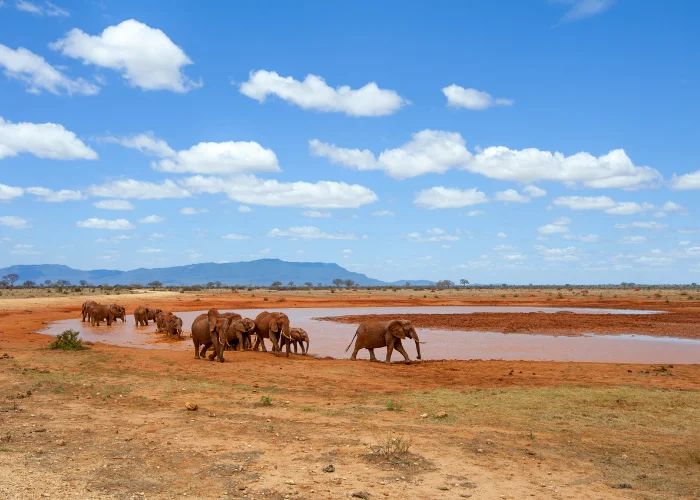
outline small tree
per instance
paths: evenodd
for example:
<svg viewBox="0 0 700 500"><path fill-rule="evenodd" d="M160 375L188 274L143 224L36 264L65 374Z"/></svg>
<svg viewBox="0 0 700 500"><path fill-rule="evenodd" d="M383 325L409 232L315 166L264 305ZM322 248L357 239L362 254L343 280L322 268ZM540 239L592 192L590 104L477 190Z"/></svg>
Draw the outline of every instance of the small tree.
<svg viewBox="0 0 700 500"><path fill-rule="evenodd" d="M67 287L71 285L70 281L61 279L56 281L56 286L58 286L60 288Z"/></svg>
<svg viewBox="0 0 700 500"><path fill-rule="evenodd" d="M410 288L411 284L409 281L406 281L404 285L404 287L408 288L409 286Z"/></svg>
<svg viewBox="0 0 700 500"><path fill-rule="evenodd" d="M207 288L211 288L213 287L215 283L211 281L206 284Z"/></svg>
<svg viewBox="0 0 700 500"><path fill-rule="evenodd" d="M15 273L8 273L7 275L3 276L3 280L7 281L11 290L14 286L14 283L19 280L19 275Z"/></svg>
<svg viewBox="0 0 700 500"><path fill-rule="evenodd" d="M306 283L305 281L305 286L308 288L313 288L313 283L309 281L307 281Z"/></svg>
<svg viewBox="0 0 700 500"><path fill-rule="evenodd" d="M468 285L469 285L469 281L466 279L460 279L460 284L464 287Z"/></svg>
<svg viewBox="0 0 700 500"><path fill-rule="evenodd" d="M354 280L350 279L348 279L344 281L345 286L348 288L352 288L355 284Z"/></svg>
<svg viewBox="0 0 700 500"><path fill-rule="evenodd" d="M153 288L159 288L163 287L163 283L159 281L156 280L148 283L147 286Z"/></svg>
<svg viewBox="0 0 700 500"><path fill-rule="evenodd" d="M276 288L281 286L282 284L282 282L280 281L276 281L271 284L271 287Z"/></svg>
<svg viewBox="0 0 700 500"><path fill-rule="evenodd" d="M343 280L339 278L335 278L337 279L333 279L332 283L337 287L339 287L344 284L344 280Z"/></svg>
<svg viewBox="0 0 700 500"><path fill-rule="evenodd" d="M88 284L89 283L85 280L80 280L79 283L81 287L86 287Z"/></svg>
<svg viewBox="0 0 700 500"><path fill-rule="evenodd" d="M289 281L287 285L289 287L293 287L295 286L294 281Z"/></svg>
<svg viewBox="0 0 700 500"><path fill-rule="evenodd" d="M323 283L319 282L317 285L317 287L322 288L324 286Z"/></svg>
<svg viewBox="0 0 700 500"><path fill-rule="evenodd" d="M453 282L450 280L439 280L436 285L440 288L448 288L454 286L454 282Z"/></svg>
<svg viewBox="0 0 700 500"><path fill-rule="evenodd" d="M31 280L28 280L23 283L23 287L27 288L31 288L36 287L36 283L35 282Z"/></svg>
<svg viewBox="0 0 700 500"><path fill-rule="evenodd" d="M49 279L45 279L47 280L44 280L44 285L48 287L51 286L52 282L53 281Z"/></svg>

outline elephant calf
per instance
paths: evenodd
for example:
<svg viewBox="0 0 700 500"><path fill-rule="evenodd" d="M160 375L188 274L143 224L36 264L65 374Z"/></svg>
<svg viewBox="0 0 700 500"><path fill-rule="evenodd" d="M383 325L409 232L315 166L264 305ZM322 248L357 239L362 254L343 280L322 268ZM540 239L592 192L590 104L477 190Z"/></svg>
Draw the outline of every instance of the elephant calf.
<svg viewBox="0 0 700 500"><path fill-rule="evenodd" d="M134 311L134 315L136 326L147 326L149 320L153 321L155 322L158 314L162 312L162 310L157 308L151 308L142 306L138 306Z"/></svg>
<svg viewBox="0 0 700 500"><path fill-rule="evenodd" d="M294 349L294 353L297 354L297 344L301 345L302 354L304 355L308 354L309 342L309 338L308 334L304 329L300 328L291 328L290 331L291 343ZM304 342L306 342L306 346L304 346Z"/></svg>
<svg viewBox="0 0 700 500"><path fill-rule="evenodd" d="M403 347L401 343L401 339L409 338L415 341L417 353L417 359L421 359L420 342L417 334L411 322L407 320L394 320L385 322L375 321L366 321L360 324L352 340L346 349L346 353L352 345L352 341L357 338L351 359L355 360L359 349L368 349L370 354L370 361L378 361L375 356L374 349L377 348L387 347L386 363L390 363L392 353L394 349L403 355L406 363L410 363L410 359Z"/></svg>
<svg viewBox="0 0 700 500"><path fill-rule="evenodd" d="M169 314L164 318L163 323L162 329L168 337L174 337L181 338L182 332L182 319L179 317L171 313L167 313Z"/></svg>

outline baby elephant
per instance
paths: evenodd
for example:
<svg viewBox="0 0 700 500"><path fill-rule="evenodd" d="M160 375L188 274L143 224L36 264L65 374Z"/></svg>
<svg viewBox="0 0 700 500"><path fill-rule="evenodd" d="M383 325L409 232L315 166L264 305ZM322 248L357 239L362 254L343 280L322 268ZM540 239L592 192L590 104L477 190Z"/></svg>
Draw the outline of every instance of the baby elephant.
<svg viewBox="0 0 700 500"><path fill-rule="evenodd" d="M417 359L421 359L420 343L417 333L409 320L395 320L382 322L378 321L366 321L360 324L353 339L357 338L351 359L355 360L359 349L368 349L370 354L370 361L378 361L375 356L374 349L377 348L387 347L386 363L390 363L392 353L394 349L403 355L406 363L410 363L409 357L401 343L401 339L409 338L415 341L417 353ZM352 339L346 350L347 353L352 344Z"/></svg>
<svg viewBox="0 0 700 500"><path fill-rule="evenodd" d="M168 337L174 337L181 338L182 332L182 319L175 315L170 313L165 317L163 321L163 326L162 330L165 332Z"/></svg>
<svg viewBox="0 0 700 500"><path fill-rule="evenodd" d="M309 337L307 333L304 329L300 328L291 328L290 330L291 344L294 349L294 353L297 354L297 344L300 344L303 356L304 355L308 354L309 342ZM304 342L306 342L306 346L304 346Z"/></svg>

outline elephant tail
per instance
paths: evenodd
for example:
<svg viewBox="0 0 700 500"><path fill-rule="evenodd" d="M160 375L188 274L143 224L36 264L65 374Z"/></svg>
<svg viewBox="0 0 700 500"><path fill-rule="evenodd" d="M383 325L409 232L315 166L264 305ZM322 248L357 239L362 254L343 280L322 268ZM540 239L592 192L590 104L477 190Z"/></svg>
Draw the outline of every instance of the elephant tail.
<svg viewBox="0 0 700 500"><path fill-rule="evenodd" d="M354 341L358 334L359 329L358 327L358 331L356 331L355 335L354 335L346 349L345 352L349 352L348 351L352 345L353 341Z"/></svg>

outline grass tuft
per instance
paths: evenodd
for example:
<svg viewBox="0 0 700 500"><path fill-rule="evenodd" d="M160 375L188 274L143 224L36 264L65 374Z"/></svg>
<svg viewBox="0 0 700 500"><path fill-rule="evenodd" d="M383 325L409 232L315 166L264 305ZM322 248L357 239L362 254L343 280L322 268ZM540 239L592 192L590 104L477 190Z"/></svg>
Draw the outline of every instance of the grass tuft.
<svg viewBox="0 0 700 500"><path fill-rule="evenodd" d="M87 349L87 347L83 345L82 340L78 339L79 332L72 330L67 330L57 336L55 340L50 343L49 348L56 350L58 349L66 351L74 351Z"/></svg>

